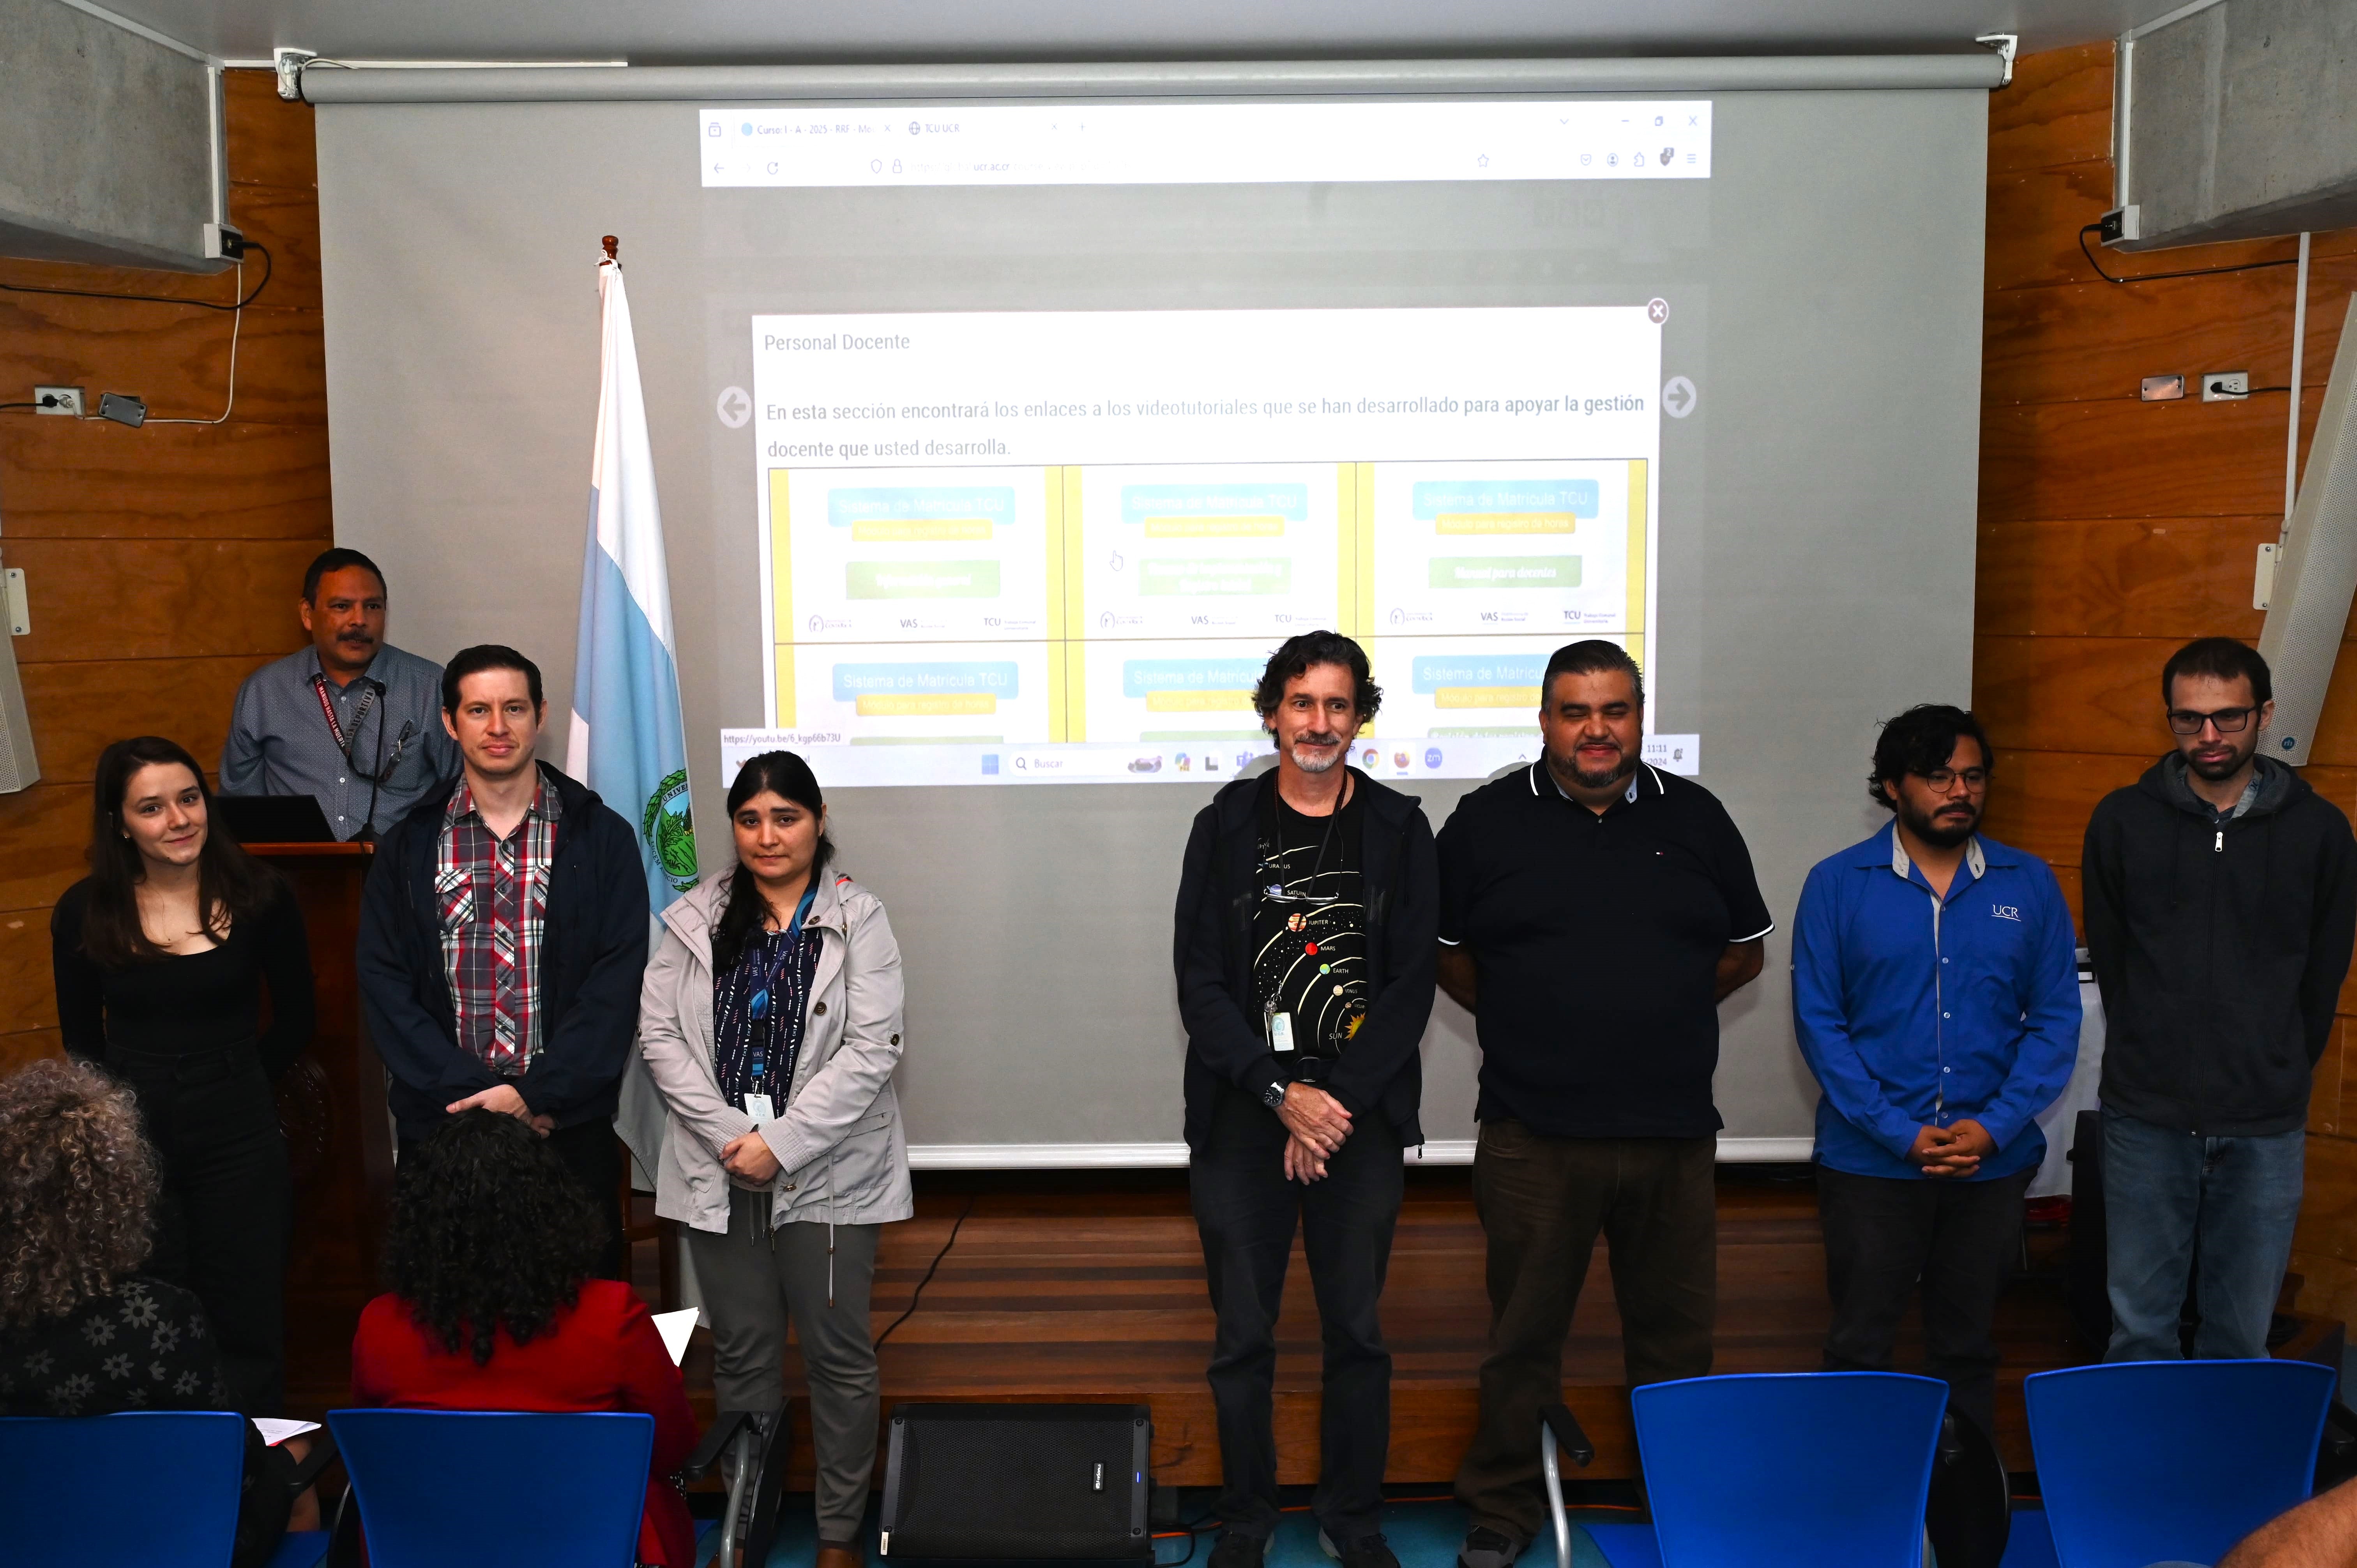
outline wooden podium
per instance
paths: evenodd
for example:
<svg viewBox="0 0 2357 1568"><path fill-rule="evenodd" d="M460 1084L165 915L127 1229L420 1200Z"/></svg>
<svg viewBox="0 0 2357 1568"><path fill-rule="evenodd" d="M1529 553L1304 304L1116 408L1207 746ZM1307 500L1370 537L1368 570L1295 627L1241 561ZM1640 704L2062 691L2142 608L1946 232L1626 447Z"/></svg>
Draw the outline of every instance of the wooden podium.
<svg viewBox="0 0 2357 1568"><path fill-rule="evenodd" d="M372 864L372 844L330 843L248 843L245 850L274 865L292 884L307 926L317 1004L315 1040L279 1081L276 1100L287 1144L294 1192L292 1244L285 1289L287 1415L313 1419L350 1402L350 1346L361 1310L381 1289L381 1246L393 1183L394 1146L382 1067L368 1037L361 1007L356 962L362 886Z"/></svg>

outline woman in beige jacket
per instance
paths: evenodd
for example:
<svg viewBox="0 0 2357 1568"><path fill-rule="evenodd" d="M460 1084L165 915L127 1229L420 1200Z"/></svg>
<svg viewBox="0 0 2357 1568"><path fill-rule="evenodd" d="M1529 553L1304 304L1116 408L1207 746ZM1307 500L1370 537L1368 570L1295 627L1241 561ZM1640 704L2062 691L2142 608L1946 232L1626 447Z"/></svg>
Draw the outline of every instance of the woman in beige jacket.
<svg viewBox="0 0 2357 1568"><path fill-rule="evenodd" d="M903 995L899 950L880 900L831 866L823 794L806 762L791 752L770 752L748 760L727 795L737 860L670 906L643 985L639 1047L669 1112L657 1180L657 1213L681 1222L716 1339L716 1397L721 1410L777 1411L782 1404L782 1359L790 1317L798 1333L809 1377L815 1456L819 1568L856 1568L877 1426L879 1384L867 1314L880 1226L912 1214L907 1149L891 1078L900 1056Z"/></svg>

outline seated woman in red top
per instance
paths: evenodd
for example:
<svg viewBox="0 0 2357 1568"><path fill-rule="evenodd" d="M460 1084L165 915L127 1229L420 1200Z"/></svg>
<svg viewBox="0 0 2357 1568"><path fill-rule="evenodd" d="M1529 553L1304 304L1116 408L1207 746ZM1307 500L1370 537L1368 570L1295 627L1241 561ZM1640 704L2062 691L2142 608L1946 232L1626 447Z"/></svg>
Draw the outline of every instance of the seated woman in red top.
<svg viewBox="0 0 2357 1568"><path fill-rule="evenodd" d="M644 1305L627 1284L593 1277L604 1232L600 1210L527 1121L478 1109L456 1116L402 1163L386 1242L386 1271L393 1290L365 1307L353 1344L353 1397L358 1405L428 1409L544 1412L632 1411L652 1414L656 1426L638 1555L640 1563L693 1568L694 1530L683 1499L668 1479L692 1454L698 1435L681 1379Z"/></svg>

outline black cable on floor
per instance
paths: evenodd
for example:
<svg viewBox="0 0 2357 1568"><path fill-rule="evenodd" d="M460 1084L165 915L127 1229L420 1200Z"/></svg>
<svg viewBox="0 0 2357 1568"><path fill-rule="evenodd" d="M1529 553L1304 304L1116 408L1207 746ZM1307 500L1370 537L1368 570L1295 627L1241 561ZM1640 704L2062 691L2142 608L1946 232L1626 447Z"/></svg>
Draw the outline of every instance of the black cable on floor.
<svg viewBox="0 0 2357 1568"><path fill-rule="evenodd" d="M908 1308L875 1338L874 1345L878 1348L917 1310L924 1289L929 1284L955 1241L963 1224L972 1212L979 1195L978 1191L971 1194L947 1238L916 1287Z"/></svg>

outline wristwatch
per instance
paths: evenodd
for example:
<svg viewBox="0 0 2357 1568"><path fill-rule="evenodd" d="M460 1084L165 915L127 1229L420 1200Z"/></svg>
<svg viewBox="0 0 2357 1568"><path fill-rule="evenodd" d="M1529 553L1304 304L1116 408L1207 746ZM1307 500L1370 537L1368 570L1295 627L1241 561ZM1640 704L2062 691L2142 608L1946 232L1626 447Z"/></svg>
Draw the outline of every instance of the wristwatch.
<svg viewBox="0 0 2357 1568"><path fill-rule="evenodd" d="M1288 1086L1284 1080L1278 1080L1263 1090L1262 1098L1265 1104L1273 1111L1280 1109L1286 1099Z"/></svg>

